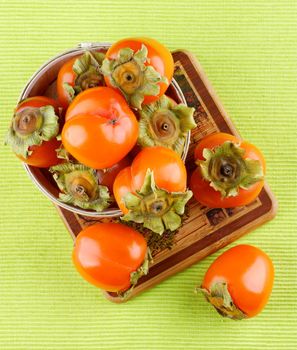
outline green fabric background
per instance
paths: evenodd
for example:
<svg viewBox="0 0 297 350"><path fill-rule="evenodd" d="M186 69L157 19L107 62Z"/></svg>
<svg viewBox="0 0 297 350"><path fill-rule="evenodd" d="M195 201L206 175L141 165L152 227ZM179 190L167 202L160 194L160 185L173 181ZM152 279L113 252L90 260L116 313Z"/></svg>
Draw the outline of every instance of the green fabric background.
<svg viewBox="0 0 297 350"><path fill-rule="evenodd" d="M73 268L70 258L73 243L53 206L31 183L18 160L1 144L0 296L0 350L67 349L138 349L254 349L297 349L296 292L297 283L296 228L297 104L297 43L296 38L297 4L295 0L253 1L240 0L186 1L177 0L121 1L103 0L42 1L0 0L0 92L1 137L2 141L20 91L35 70L52 56L83 41L114 41L127 36L144 35L156 38L171 49L186 48L197 56L230 116L244 138L258 145L266 156L268 165L267 179L280 204L277 218L237 242L258 245L272 257L276 272L274 289L269 303L263 313L254 319L236 322L220 318L202 298L193 294L193 286L200 283L204 273L218 253L169 279L126 304L116 305L106 301L98 290L84 282Z"/></svg>

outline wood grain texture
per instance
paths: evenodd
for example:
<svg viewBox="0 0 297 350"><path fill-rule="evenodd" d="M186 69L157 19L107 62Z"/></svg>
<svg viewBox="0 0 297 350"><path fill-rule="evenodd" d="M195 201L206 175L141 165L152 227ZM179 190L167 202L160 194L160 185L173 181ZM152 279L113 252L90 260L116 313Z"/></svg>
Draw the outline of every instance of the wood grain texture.
<svg viewBox="0 0 297 350"><path fill-rule="evenodd" d="M257 200L247 206L237 208L223 209L219 208L211 209L201 205L193 199L189 202L189 216L175 236L174 245L171 250L166 249L156 254L148 275L141 278L129 297L134 296L159 283L166 278L186 268L225 246L252 230L273 218L276 213L277 202L266 183ZM191 53L184 51L174 51L173 55L175 63L175 70L174 77L182 90L188 105L195 108L194 116L198 127L191 133L191 143L186 162L188 173L191 173L195 166L193 156L195 145L206 135L220 131L230 133L240 137L238 132L228 116L210 84L200 65ZM100 219L80 216L61 208L57 208L67 228L74 239L83 227L99 222L111 221L111 219ZM103 294L112 302L123 302L118 296L107 292Z"/></svg>

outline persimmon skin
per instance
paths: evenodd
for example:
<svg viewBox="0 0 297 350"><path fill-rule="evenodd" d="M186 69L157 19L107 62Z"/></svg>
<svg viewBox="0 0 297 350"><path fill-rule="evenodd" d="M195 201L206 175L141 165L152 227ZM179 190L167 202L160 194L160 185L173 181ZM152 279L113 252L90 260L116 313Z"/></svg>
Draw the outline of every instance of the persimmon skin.
<svg viewBox="0 0 297 350"><path fill-rule="evenodd" d="M127 214L129 210L126 207L123 201L123 197L128 193L134 193L134 189L132 184L131 167L129 166L120 171L116 177L113 186L113 193L116 201L121 211L125 214Z"/></svg>
<svg viewBox="0 0 297 350"><path fill-rule="evenodd" d="M54 138L50 140L45 142L44 142L39 146L30 146L29 150L33 153L26 158L25 158L20 155L16 155L18 158L27 164L33 166L43 168L47 168L58 164L64 161L58 158L56 150L60 148L62 142Z"/></svg>
<svg viewBox="0 0 297 350"><path fill-rule="evenodd" d="M155 183L160 188L164 189L169 192L184 192L186 188L187 175L185 165L177 154L177 153L167 148L161 147L146 147L139 152L133 161L130 167L123 169L116 177L113 187L113 191L117 204L124 214L129 213L123 201L123 197L128 193L136 193L136 191L140 190L143 184L148 169L153 171Z"/></svg>
<svg viewBox="0 0 297 350"><path fill-rule="evenodd" d="M65 110L66 110L70 103L68 93L65 89L64 87L64 83L68 83L70 86L74 87L75 83L76 75L73 70L73 65L77 58L78 57L73 57L75 58L72 58L66 62L64 64L59 71L57 78L57 93L59 102L64 109Z"/></svg>
<svg viewBox="0 0 297 350"><path fill-rule="evenodd" d="M135 52L141 49L142 43L146 46L148 50L148 54L149 62L144 63L147 65L150 65L162 76L166 77L168 82L167 83L163 82L157 83L160 87L160 91L158 95L154 96L145 96L144 99L143 104L147 104L157 100L164 94L168 87L172 79L174 70L174 62L171 54L169 50L164 46L156 40L151 38L140 37L138 38L131 38L123 39L113 44L108 50L106 54L106 58L112 59L116 59L120 50L129 47ZM107 86L113 87L108 76L104 77Z"/></svg>
<svg viewBox="0 0 297 350"><path fill-rule="evenodd" d="M226 251L221 255L211 264L204 277L202 287L210 291L212 285L217 282L223 282L227 283L228 289L234 303L248 318L256 316L264 308L268 301L272 290L274 278L274 268L271 260L266 253L256 247L248 245L238 245Z"/></svg>
<svg viewBox="0 0 297 350"><path fill-rule="evenodd" d="M186 190L187 182L187 174L185 166L178 154L170 149L159 146L154 147L147 147L142 149L138 154L132 163L131 168L131 172L134 190L138 190L142 187L147 170L149 169L153 171L156 185L160 188L168 191L169 192L183 192Z"/></svg>
<svg viewBox="0 0 297 350"><path fill-rule="evenodd" d="M97 170L98 183L103 186L107 186L110 192L113 193L113 184L119 172L131 164L131 159L130 161L129 157L124 158L114 165L112 167L101 170L101 169Z"/></svg>
<svg viewBox="0 0 297 350"><path fill-rule="evenodd" d="M31 97L27 98L19 103L15 109L15 112L20 112L27 107L35 107L37 108L42 107L48 105L50 105L54 107L56 113L58 113L59 104L55 100L45 96L33 96L35 97Z"/></svg>
<svg viewBox="0 0 297 350"><path fill-rule="evenodd" d="M114 223L100 223L88 227L82 230L76 239L72 255L73 262L77 270L86 281L104 290L111 292L117 292L127 290L130 286L130 274L138 269L142 264L145 258L147 249L146 241L140 233L125 225Z"/></svg>
<svg viewBox="0 0 297 350"><path fill-rule="evenodd" d="M195 199L202 204L211 208L227 208L246 205L250 203L258 197L264 185L264 180L258 181L247 189L239 188L238 196L222 198L221 193L210 186L208 181L205 181L202 176L199 167L197 167L192 174L190 180L190 187L193 192ZM259 149L255 146L245 141L242 141L231 134L221 133L217 133L209 135L202 139L196 147L194 152L195 160L204 160L203 153L204 148L213 149L221 145L226 141L230 141L238 145L245 150L244 158L248 158L258 160L261 164L265 175L266 167L266 163L264 157Z"/></svg>

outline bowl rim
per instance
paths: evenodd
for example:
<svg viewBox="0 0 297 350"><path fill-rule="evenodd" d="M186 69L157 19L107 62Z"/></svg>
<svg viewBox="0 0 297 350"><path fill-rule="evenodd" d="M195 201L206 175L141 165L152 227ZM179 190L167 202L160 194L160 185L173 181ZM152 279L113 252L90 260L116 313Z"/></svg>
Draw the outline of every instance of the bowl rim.
<svg viewBox="0 0 297 350"><path fill-rule="evenodd" d="M18 103L27 98L31 89L35 84L37 79L41 76L62 57L71 57L82 53L86 50L107 49L113 44L106 42L82 42L75 47L64 51L58 54L47 61L30 77L20 94L18 99ZM119 209L106 209L101 212L97 212L92 210L84 209L67 204L61 201L55 196L45 187L38 181L32 170L33 167L25 163L22 164L32 182L36 185L39 190L56 205L74 213L84 216L100 218L111 217L119 217L124 213ZM187 105L183 92L174 78L173 77L171 83L183 104ZM189 131L187 135L185 144L181 159L185 162L189 148L191 132Z"/></svg>

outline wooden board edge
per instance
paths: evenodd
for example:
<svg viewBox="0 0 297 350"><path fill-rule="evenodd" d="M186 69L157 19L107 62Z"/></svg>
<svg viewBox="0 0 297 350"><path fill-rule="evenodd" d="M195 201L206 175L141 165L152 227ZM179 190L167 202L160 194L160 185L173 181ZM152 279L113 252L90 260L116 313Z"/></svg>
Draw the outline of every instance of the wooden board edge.
<svg viewBox="0 0 297 350"><path fill-rule="evenodd" d="M269 211L268 211L266 215L268 215L269 219L267 221L269 221L273 219L277 214L278 210L278 202L275 196L271 190L271 189L265 180L264 187L264 188L271 201L271 207ZM263 224L267 222L265 220L265 222L263 222Z"/></svg>
<svg viewBox="0 0 297 350"><path fill-rule="evenodd" d="M213 87L204 70L201 64L198 60L194 54L187 50L183 49L179 50L174 50L173 53L176 52L181 52L188 56L189 59L198 72L200 77L207 89L213 101L216 105L222 116L225 120L232 133L237 137L241 139L240 133L239 132L235 127L233 123L221 101L218 95Z"/></svg>

